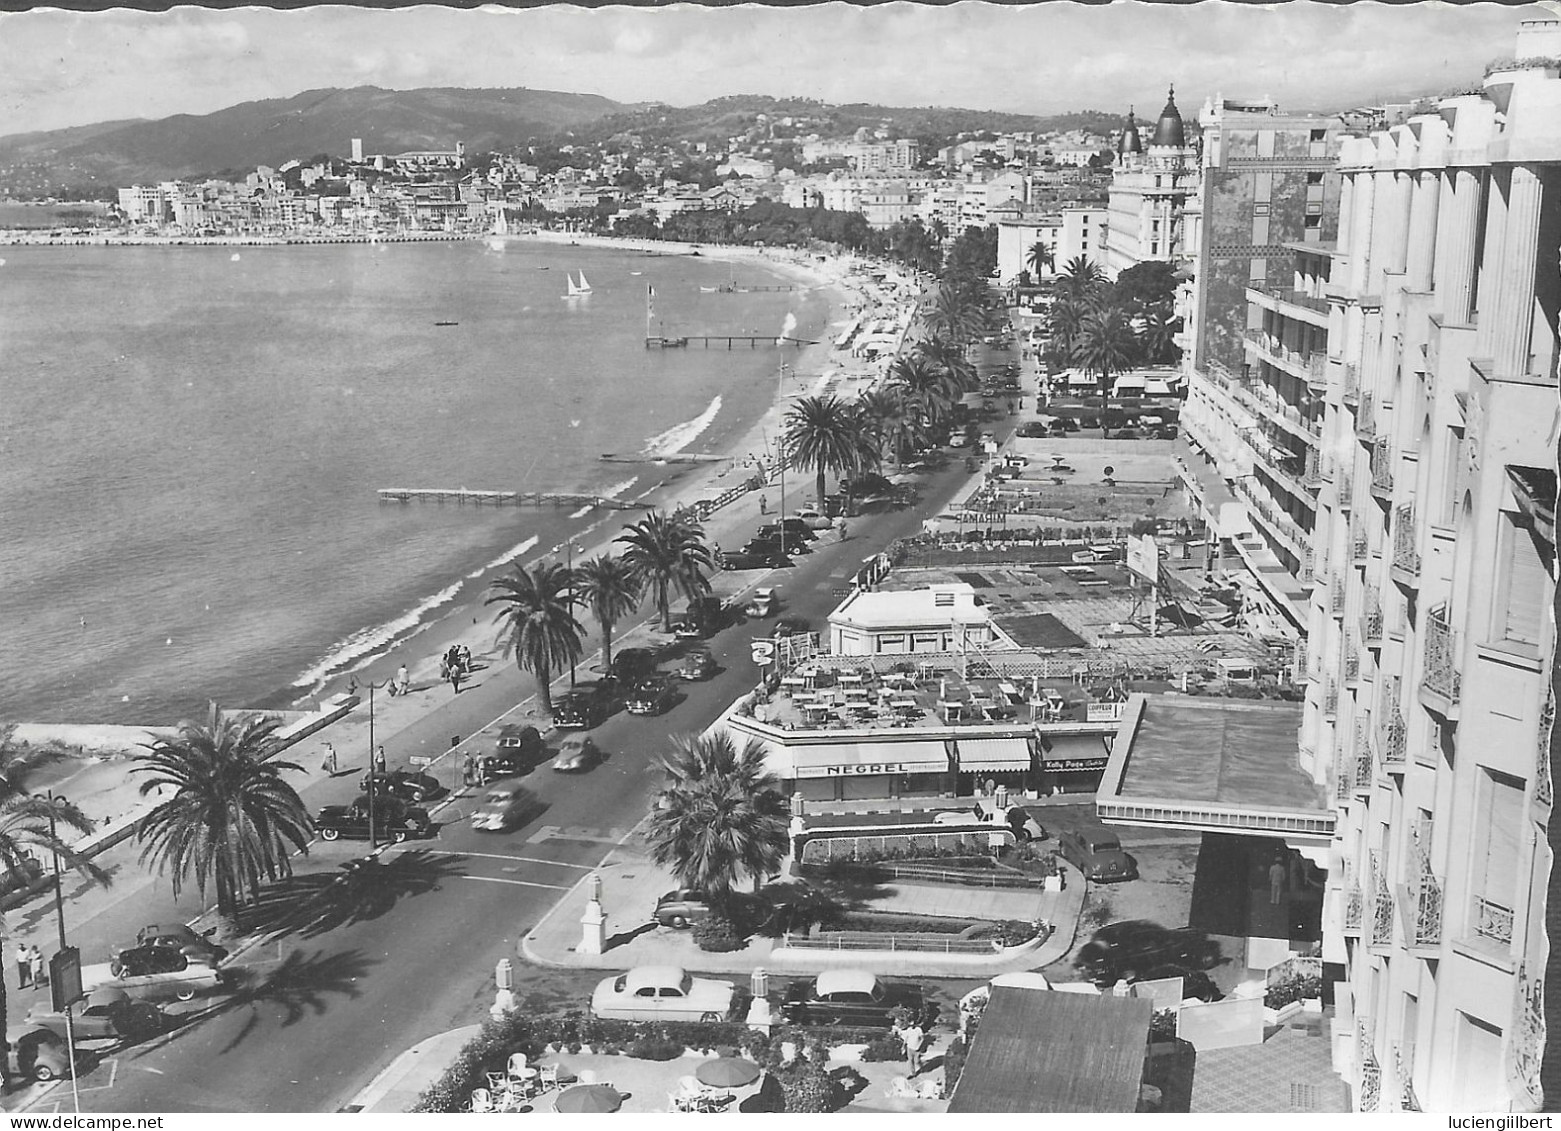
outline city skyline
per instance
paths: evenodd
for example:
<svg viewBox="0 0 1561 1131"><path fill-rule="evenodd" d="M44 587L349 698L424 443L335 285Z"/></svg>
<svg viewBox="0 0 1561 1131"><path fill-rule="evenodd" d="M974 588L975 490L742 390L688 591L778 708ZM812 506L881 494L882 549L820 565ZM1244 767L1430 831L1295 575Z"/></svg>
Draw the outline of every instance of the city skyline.
<svg viewBox="0 0 1561 1131"><path fill-rule="evenodd" d="M285 97L320 87L528 87L686 106L733 93L814 97L830 103L865 102L1040 114L1089 109L1153 116L1173 83L1188 113L1213 94L1274 98L1286 109L1332 108L1409 94L1436 93L1477 82L1485 64L1508 50L1513 30L1526 13L1553 13L1557 5L1325 4L1299 2L1271 8L1211 1L1189 6L1125 2L1093 7L1059 2L1020 7L967 4L946 7L825 5L811 8L503 9L304 10L32 11L0 15L0 115L8 135L125 119L208 113L246 101Z"/></svg>

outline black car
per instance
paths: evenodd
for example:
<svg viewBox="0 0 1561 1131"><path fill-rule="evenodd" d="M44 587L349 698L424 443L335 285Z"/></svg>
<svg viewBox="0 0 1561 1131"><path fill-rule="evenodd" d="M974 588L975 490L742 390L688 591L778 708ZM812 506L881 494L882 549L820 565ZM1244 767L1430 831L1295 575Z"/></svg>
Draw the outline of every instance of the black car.
<svg viewBox="0 0 1561 1131"><path fill-rule="evenodd" d="M687 608L672 620L672 631L677 638L686 640L706 638L720 631L726 620L726 609L723 601L718 595L706 594L689 601Z"/></svg>
<svg viewBox="0 0 1561 1131"><path fill-rule="evenodd" d="M633 686L642 678L654 672L656 664L656 654L653 649L637 647L623 648L615 653L608 669L608 677L615 685L627 688Z"/></svg>
<svg viewBox="0 0 1561 1131"><path fill-rule="evenodd" d="M394 796L382 795L373 800L372 813L376 836L398 843L414 836L426 836L432 833L432 823L426 809L409 805ZM370 800L366 794L345 805L329 805L322 808L315 818L315 828L323 840L333 841L339 838L367 839L370 828Z"/></svg>
<svg viewBox="0 0 1561 1131"><path fill-rule="evenodd" d="M154 946L181 952L192 961L205 962L214 965L226 958L229 952L226 948L212 942L209 936L216 932L215 926L200 934L187 925L174 923L165 925L146 925L137 932L137 946Z"/></svg>
<svg viewBox="0 0 1561 1131"><path fill-rule="evenodd" d="M778 522L769 523L759 526L754 538L767 540L779 538L783 529L785 533L785 540L789 546L795 540L799 542L811 542L817 538L817 532L809 526L799 517L788 517Z"/></svg>
<svg viewBox="0 0 1561 1131"><path fill-rule="evenodd" d="M803 540L787 532L783 544L779 532L768 536L756 535L745 544L744 549L749 552L779 556L807 555L813 552L810 546Z"/></svg>
<svg viewBox="0 0 1561 1131"><path fill-rule="evenodd" d="M1200 970L1172 964L1155 967L1141 973L1137 981L1150 981L1180 977L1183 981L1183 998L1195 998L1204 1002L1220 1001L1224 996L1209 975Z"/></svg>
<svg viewBox="0 0 1561 1131"><path fill-rule="evenodd" d="M216 959L194 958L174 948L151 945L140 945L119 950L112 958L109 964L112 975L117 978L131 978L164 973L174 973L196 966L216 966Z"/></svg>
<svg viewBox="0 0 1561 1131"><path fill-rule="evenodd" d="M700 646L690 649L678 664L677 673L680 678L691 681L704 680L714 675L716 667L714 659L708 648Z"/></svg>
<svg viewBox="0 0 1561 1131"><path fill-rule="evenodd" d="M607 713L603 696L597 692L578 690L564 694L554 703L553 716L554 728L562 730L591 729L603 721Z"/></svg>
<svg viewBox="0 0 1561 1131"><path fill-rule="evenodd" d="M917 1021L921 1021L927 1012L923 989L917 984L885 982L867 971L843 969L823 972L815 978L793 980L786 990L781 1008L784 1019L791 1024L890 1027L895 1023L891 1012L902 1007Z"/></svg>
<svg viewBox="0 0 1561 1131"><path fill-rule="evenodd" d="M784 636L808 634L811 630L809 622L804 618L796 616L785 616L778 619L775 623L772 630L772 636L777 638Z"/></svg>
<svg viewBox="0 0 1561 1131"><path fill-rule="evenodd" d="M541 760L546 752L540 733L534 726L508 723L501 728L493 752L475 757L476 770L482 784L505 777L517 776L535 767Z"/></svg>
<svg viewBox="0 0 1561 1131"><path fill-rule="evenodd" d="M625 697L625 707L630 714L651 715L662 713L671 706L673 694L672 681L666 674L657 672L643 677L638 681Z"/></svg>
<svg viewBox="0 0 1561 1131"><path fill-rule="evenodd" d="M398 769L393 771L364 775L360 782L360 790L367 794L371 789L378 795L387 795L416 803L441 792L442 788L437 780L430 775L414 771Z"/></svg>
<svg viewBox="0 0 1561 1131"><path fill-rule="evenodd" d="M719 556L719 563L722 569L730 571L783 568L791 563L777 552L742 550L722 551Z"/></svg>
<svg viewBox="0 0 1561 1131"><path fill-rule="evenodd" d="M1110 986L1123 979L1132 982L1146 976L1148 971L1170 966L1201 971L1217 964L1222 958L1220 943L1191 928L1168 928L1146 920L1129 920L1102 926L1078 952L1073 965L1099 986Z"/></svg>

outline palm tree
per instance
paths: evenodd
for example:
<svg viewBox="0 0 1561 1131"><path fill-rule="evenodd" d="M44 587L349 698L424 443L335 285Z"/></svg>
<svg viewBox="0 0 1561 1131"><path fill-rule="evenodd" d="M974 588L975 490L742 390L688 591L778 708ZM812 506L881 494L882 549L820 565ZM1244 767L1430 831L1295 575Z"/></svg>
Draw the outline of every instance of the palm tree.
<svg viewBox="0 0 1561 1131"><path fill-rule="evenodd" d="M612 658L612 633L617 622L636 608L642 592L641 585L628 565L621 557L604 554L581 564L576 571L576 580L579 597L603 630L602 667L610 669Z"/></svg>
<svg viewBox="0 0 1561 1131"><path fill-rule="evenodd" d="M585 631L573 613L572 571L549 559L527 569L518 563L511 574L493 581L485 605L500 604L494 623L500 624L499 640L506 658L513 655L520 670L531 673L537 681L544 711L553 713L550 686L553 672L578 660Z"/></svg>
<svg viewBox="0 0 1561 1131"><path fill-rule="evenodd" d="M917 351L946 372L955 396L976 389L979 385L979 378L975 365L970 362L963 347L939 338L919 344Z"/></svg>
<svg viewBox="0 0 1561 1131"><path fill-rule="evenodd" d="M925 355L918 352L907 356L901 356L892 363L889 370L890 381L904 388L909 403L920 410L928 427L937 427L951 414L953 406L959 399L959 389L950 371L939 366Z"/></svg>
<svg viewBox="0 0 1561 1131"><path fill-rule="evenodd" d="M712 554L703 537L703 527L690 511L681 510L671 515L663 511L648 512L644 518L626 527L625 532L614 541L627 545L622 557L639 586L651 589L664 631L671 632L671 596L674 591L691 600L710 591L711 585L706 572L714 569Z"/></svg>
<svg viewBox="0 0 1561 1131"><path fill-rule="evenodd" d="M1122 371L1131 363L1137 352L1137 336L1122 309L1108 306L1091 312L1083 320L1075 348L1075 358L1087 368L1097 373L1102 399L1101 427L1103 438L1107 435L1106 417L1109 400L1112 374Z"/></svg>
<svg viewBox="0 0 1561 1131"><path fill-rule="evenodd" d="M1059 280L1064 294L1077 300L1085 299L1098 290L1107 281L1104 272L1100 266L1082 254L1070 259L1059 275Z"/></svg>
<svg viewBox="0 0 1561 1131"><path fill-rule="evenodd" d="M981 314L979 305L972 300L970 291L950 280L946 279L940 283L931 307L923 311L923 324L936 335L946 338L960 346L967 344L978 332Z"/></svg>
<svg viewBox="0 0 1561 1131"><path fill-rule="evenodd" d="M1053 302L1048 313L1048 334L1052 345L1066 358L1073 355L1083 321L1089 309L1086 301L1063 294Z"/></svg>
<svg viewBox="0 0 1561 1131"><path fill-rule="evenodd" d="M281 720L248 714L205 725L187 721L179 722L176 735L150 742L130 772L147 775L140 785L140 795L174 793L151 810L138 833L142 860L156 860L159 871L170 871L174 897L190 874L203 901L209 884L214 888L218 914L234 915L242 899L257 895L262 882L292 875L291 853L306 849L314 830L305 804L282 774L302 769L294 763L265 759Z"/></svg>
<svg viewBox="0 0 1561 1131"><path fill-rule="evenodd" d="M1150 307L1142 316L1142 324L1139 330L1139 338L1148 364L1167 364L1175 361L1178 352L1174 340L1179 328L1179 320L1172 317L1159 307Z"/></svg>
<svg viewBox="0 0 1561 1131"><path fill-rule="evenodd" d="M41 873L43 855L57 856L63 865L106 887L112 882L108 874L89 859L80 855L54 831L62 826L84 834L93 831L94 823L64 797L37 797L28 792L28 780L37 769L64 757L58 750L12 746L11 738L15 725L0 726L0 862L11 875L24 878ZM0 1054L8 1047L6 980L0 976ZM9 1068L1 1054L0 1074L9 1079Z"/></svg>
<svg viewBox="0 0 1561 1131"><path fill-rule="evenodd" d="M833 396L804 398L794 403L785 419L785 443L791 465L815 470L817 505L822 509L825 496L826 474L832 472L842 476L859 469L868 462L868 452L856 406Z"/></svg>
<svg viewBox="0 0 1561 1131"><path fill-rule="evenodd" d="M884 458L891 456L897 464L902 462L905 454L915 445L922 431L919 425L919 414L902 384L889 384L869 391L858 400L864 430L874 439L877 451L876 466L881 468Z"/></svg>
<svg viewBox="0 0 1561 1131"><path fill-rule="evenodd" d="M1055 254L1051 246L1039 240L1030 247L1026 260L1037 280L1041 280L1045 269L1055 267Z"/></svg>
<svg viewBox="0 0 1561 1131"><path fill-rule="evenodd" d="M765 770L763 745L750 737L739 750L729 732L724 730L674 738L672 753L658 760L667 782L651 814L648 839L654 861L675 871L681 885L701 892L717 906L726 903L741 873L753 876L756 891L765 876L775 871L786 854L789 839L785 804L776 779Z"/></svg>

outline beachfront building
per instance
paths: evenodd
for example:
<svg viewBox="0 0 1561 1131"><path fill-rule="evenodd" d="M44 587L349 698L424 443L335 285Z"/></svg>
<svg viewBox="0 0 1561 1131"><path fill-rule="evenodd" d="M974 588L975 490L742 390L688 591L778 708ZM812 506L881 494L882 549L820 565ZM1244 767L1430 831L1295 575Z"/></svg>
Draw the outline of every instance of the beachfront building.
<svg viewBox="0 0 1561 1131"><path fill-rule="evenodd" d="M1546 897L1551 881L1556 459L1561 218L1561 85L1553 62L1494 70L1481 93L1445 98L1400 125L1344 141L1338 249L1327 258L1327 359L1321 439L1321 503L1313 536L1317 583L1312 592L1300 756L1316 781L1328 781L1338 817L1328 876L1323 955L1345 972L1335 991L1335 1060L1361 1111L1538 1111L1545 1044ZM1523 23L1515 58L1561 55L1561 21L1551 18Z"/></svg>
<svg viewBox="0 0 1561 1131"><path fill-rule="evenodd" d="M1152 259L1180 264L1189 260L1182 215L1186 201L1197 193L1198 171L1197 149L1188 143L1185 126L1175 104L1173 89L1146 145L1132 110L1118 142L1109 195L1105 260L1102 266L1111 278L1129 267Z"/></svg>
<svg viewBox="0 0 1561 1131"><path fill-rule="evenodd" d="M994 623L989 609L979 601L972 585L961 582L935 584L921 589L872 591L857 589L828 616L830 651L842 655L889 655L960 652L967 649L1016 648Z"/></svg>

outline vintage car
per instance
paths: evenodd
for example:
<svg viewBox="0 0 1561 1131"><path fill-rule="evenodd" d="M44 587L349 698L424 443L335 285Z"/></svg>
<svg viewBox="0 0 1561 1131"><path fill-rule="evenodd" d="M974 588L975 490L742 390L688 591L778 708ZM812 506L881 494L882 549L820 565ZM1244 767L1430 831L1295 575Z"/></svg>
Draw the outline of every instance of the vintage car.
<svg viewBox="0 0 1561 1131"><path fill-rule="evenodd" d="M660 925L683 929L709 916L710 908L702 893L691 889L679 889L665 893L658 901L653 916Z"/></svg>
<svg viewBox="0 0 1561 1131"><path fill-rule="evenodd" d="M493 750L489 753L476 756L474 760L476 773L482 784L502 778L516 776L534 768L545 755L545 747L539 731L534 726L518 724L506 724L501 729Z"/></svg>
<svg viewBox="0 0 1561 1131"><path fill-rule="evenodd" d="M640 1021L721 1021L729 1018L736 994L734 982L696 978L677 966L643 966L603 979L594 989L591 1000L591 1012L599 1018Z"/></svg>
<svg viewBox="0 0 1561 1131"><path fill-rule="evenodd" d="M135 1000L124 990L112 988L99 988L88 994L83 1004L72 1010L70 1022L75 1040L107 1040L135 1042L163 1031L166 1020L160 1009L149 1002ZM67 1020L63 1012L53 1011L41 1003L36 1003L28 1009L25 1022L53 1033L63 1041L67 1039Z"/></svg>
<svg viewBox="0 0 1561 1131"><path fill-rule="evenodd" d="M593 728L603 722L608 713L606 697L596 689L570 691L554 702L553 723L556 729L564 730Z"/></svg>
<svg viewBox="0 0 1561 1131"><path fill-rule="evenodd" d="M431 835L433 826L427 810L412 806L391 795L380 795L374 799L372 807L373 826L376 836L398 843L415 836ZM314 821L317 832L323 840L333 841L343 837L351 839L366 839L370 836L371 808L368 795L361 795L348 805L328 805L321 808Z"/></svg>
<svg viewBox="0 0 1561 1131"><path fill-rule="evenodd" d="M50 1029L38 1028L30 1031L11 1043L10 1059L13 1078L19 1077L30 1078L39 1082L47 1082L71 1075L71 1058L66 1039ZM93 1057L78 1046L76 1050L76 1069L78 1074L89 1070Z"/></svg>
<svg viewBox="0 0 1561 1131"><path fill-rule="evenodd" d="M663 673L655 672L641 677L625 696L625 706L628 713L640 715L653 715L662 713L673 704L673 686L670 677Z"/></svg>
<svg viewBox="0 0 1561 1131"><path fill-rule="evenodd" d="M372 788L376 794L385 794L408 801L418 803L440 792L442 788L437 780L428 774L402 769L364 775L358 788L366 794Z"/></svg>
<svg viewBox="0 0 1561 1131"><path fill-rule="evenodd" d="M677 675L684 680L697 681L707 679L714 675L716 667L714 659L708 648L700 646L692 648L682 657L677 668Z"/></svg>
<svg viewBox="0 0 1561 1131"><path fill-rule="evenodd" d="M1098 826L1082 826L1059 833L1058 853L1079 869L1087 879L1103 882L1133 879L1137 874L1136 863L1122 850L1116 834Z"/></svg>
<svg viewBox="0 0 1561 1131"><path fill-rule="evenodd" d="M1111 986L1122 980L1133 982L1172 967L1178 971L1207 969L1219 962L1222 956L1220 944L1199 931L1188 928L1170 928L1145 920L1127 920L1106 925L1095 932L1090 941L1080 948L1074 960L1075 967L1098 986ZM1171 976L1163 972L1154 976Z"/></svg>
<svg viewBox="0 0 1561 1131"><path fill-rule="evenodd" d="M595 766L600 760L600 751L588 736L571 736L564 740L551 764L552 771L561 772L583 772Z"/></svg>
<svg viewBox="0 0 1561 1131"><path fill-rule="evenodd" d="M145 925L137 932L137 946L171 947L180 951L193 961L203 961L213 965L218 964L229 955L227 949L211 941L210 936L216 932L215 926L199 933L183 923Z"/></svg>
<svg viewBox="0 0 1561 1131"><path fill-rule="evenodd" d="M825 971L815 978L792 980L785 993L781 1008L783 1017L792 1024L891 1027L894 1022L891 1012L903 1007L916 1020L921 1020L926 1010L925 996L921 987L911 983L889 983L866 971L844 969Z"/></svg>
<svg viewBox="0 0 1561 1131"><path fill-rule="evenodd" d="M520 826L540 812L543 806L539 798L528 789L517 785L503 785L490 788L473 811L470 818L471 827L475 830L504 832Z"/></svg>
<svg viewBox="0 0 1561 1131"><path fill-rule="evenodd" d="M1047 832L1030 810L1020 806L999 807L985 799L977 801L970 810L948 810L937 813L933 820L935 824L983 826L988 828L1005 825L1012 830L1020 843L1047 839Z"/></svg>
<svg viewBox="0 0 1561 1131"><path fill-rule="evenodd" d="M190 961L185 955L171 948L133 948L109 963L85 965L81 968L82 987L87 993L99 989L116 989L139 1001L179 1000L188 1001L199 995L214 993L224 988L226 981L225 973L211 964Z"/></svg>
<svg viewBox="0 0 1561 1131"><path fill-rule="evenodd" d="M778 597L775 589L770 587L755 589L755 591L744 607L745 615L755 618L765 618L775 615L779 609Z"/></svg>

